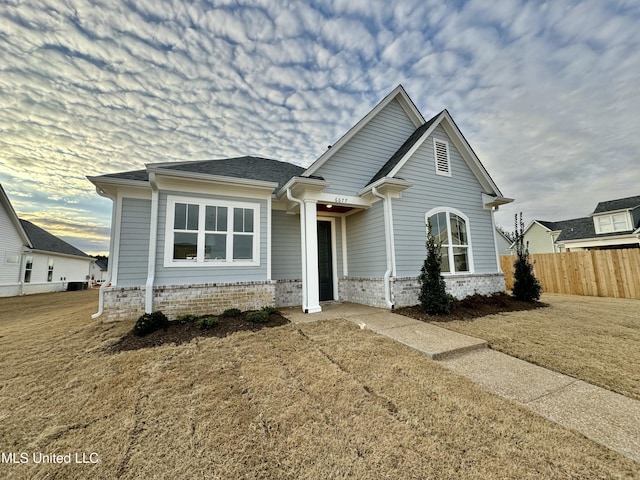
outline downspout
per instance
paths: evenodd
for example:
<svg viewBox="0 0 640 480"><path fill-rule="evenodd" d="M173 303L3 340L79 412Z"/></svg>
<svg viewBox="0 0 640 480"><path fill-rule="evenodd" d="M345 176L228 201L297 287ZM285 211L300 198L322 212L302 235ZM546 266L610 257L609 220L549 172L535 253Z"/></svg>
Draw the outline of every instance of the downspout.
<svg viewBox="0 0 640 480"><path fill-rule="evenodd" d="M157 233L159 195L157 186L155 173L149 171L149 180L152 190L151 219L150 224L149 246L148 259L148 274L145 291L145 313L153 313L153 288L155 277L155 273Z"/></svg>
<svg viewBox="0 0 640 480"><path fill-rule="evenodd" d="M391 292L390 279L393 269L393 263L392 240L389 225L390 221L388 209L389 198L379 193L376 187L372 187L372 191L373 195L379 198L383 201L383 207L385 230L385 238L387 262L387 268L384 274L385 302L389 309L393 310L394 306L393 302L391 300Z"/></svg>
<svg viewBox="0 0 640 480"><path fill-rule="evenodd" d="M104 293L106 289L111 283L113 266L114 244L113 236L115 231L115 227L117 206L117 197L108 196L112 201L112 211L110 235L111 235L109 253L108 259L109 263L107 271L107 277L101 285L99 291L99 306L98 311L90 317L94 320L103 314L104 306ZM97 191L102 196L107 196L105 192Z"/></svg>
<svg viewBox="0 0 640 480"><path fill-rule="evenodd" d="M306 227L304 207L304 203L303 201L292 196L290 188L287 188L286 192L288 200L297 203L299 206L300 211L301 239L302 270L302 308L304 313L308 313L307 296L307 282L306 259Z"/></svg>

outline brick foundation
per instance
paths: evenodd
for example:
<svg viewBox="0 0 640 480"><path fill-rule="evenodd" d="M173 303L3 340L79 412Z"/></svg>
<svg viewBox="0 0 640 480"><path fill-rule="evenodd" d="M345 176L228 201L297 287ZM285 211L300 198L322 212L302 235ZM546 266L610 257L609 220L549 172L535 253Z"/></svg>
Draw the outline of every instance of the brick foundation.
<svg viewBox="0 0 640 480"><path fill-rule="evenodd" d="M505 286L504 275L500 273L498 274L474 274L466 275L444 276L445 281L448 293L459 299L475 294L488 295L498 292L505 292ZM395 307L413 306L419 303L420 283L417 277L399 277L392 279L392 296Z"/></svg>
<svg viewBox="0 0 640 480"><path fill-rule="evenodd" d="M343 277L338 281L339 295L339 299L342 301L357 303L382 308L386 308L384 282L382 278L354 277Z"/></svg>
<svg viewBox="0 0 640 480"><path fill-rule="evenodd" d="M275 306L275 282L251 282L187 285L171 285L154 287L153 311L160 310L171 319L175 319L179 314L192 313L197 315L208 314L219 314L229 308L237 308L241 310L255 310L267 306ZM102 317L105 322L136 319L144 313L145 297L145 289L141 287L112 287L104 290L104 312Z"/></svg>
<svg viewBox="0 0 640 480"><path fill-rule="evenodd" d="M295 279L293 280L279 280L275 281L275 307L285 307L302 305L302 279Z"/></svg>

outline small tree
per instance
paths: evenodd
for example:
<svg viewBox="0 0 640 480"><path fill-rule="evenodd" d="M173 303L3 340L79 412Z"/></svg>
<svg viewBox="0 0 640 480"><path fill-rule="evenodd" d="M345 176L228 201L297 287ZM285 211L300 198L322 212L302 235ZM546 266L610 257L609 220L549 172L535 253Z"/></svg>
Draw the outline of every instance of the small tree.
<svg viewBox="0 0 640 480"><path fill-rule="evenodd" d="M427 221L427 240L426 244L427 252L427 256L423 264L419 278L421 285L421 292L419 298L420 303L424 311L429 314L440 315L450 313L452 307L450 295L446 293L446 283L441 275L440 262L440 252L441 244L437 242L432 234L432 229L430 220Z"/></svg>
<svg viewBox="0 0 640 480"><path fill-rule="evenodd" d="M533 272L533 265L529 262L528 241L525 245L524 238L524 224L522 218L522 212L520 212L520 218L518 223L518 214L515 215L515 246L517 258L514 264L514 284L512 292L513 296L518 300L531 301L535 301L539 300L542 290L541 286L538 281Z"/></svg>

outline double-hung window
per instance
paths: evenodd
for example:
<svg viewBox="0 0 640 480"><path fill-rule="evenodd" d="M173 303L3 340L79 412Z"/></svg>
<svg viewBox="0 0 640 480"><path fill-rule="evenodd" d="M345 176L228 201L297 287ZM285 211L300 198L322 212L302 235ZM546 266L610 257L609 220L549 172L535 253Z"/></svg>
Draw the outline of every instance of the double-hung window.
<svg viewBox="0 0 640 480"><path fill-rule="evenodd" d="M458 211L453 209L434 209L426 214L426 220L430 222L432 234L434 236L437 243L441 244L441 272L446 273L472 273L471 243L470 239L468 218Z"/></svg>
<svg viewBox="0 0 640 480"><path fill-rule="evenodd" d="M167 201L167 220L165 244L165 266L182 266L186 264L205 265L217 264L238 266L259 265L259 204L200 199L170 196Z"/></svg>
<svg viewBox="0 0 640 480"><path fill-rule="evenodd" d="M601 216L596 217L596 234L627 231L632 229L627 220L627 215L626 211L621 213Z"/></svg>

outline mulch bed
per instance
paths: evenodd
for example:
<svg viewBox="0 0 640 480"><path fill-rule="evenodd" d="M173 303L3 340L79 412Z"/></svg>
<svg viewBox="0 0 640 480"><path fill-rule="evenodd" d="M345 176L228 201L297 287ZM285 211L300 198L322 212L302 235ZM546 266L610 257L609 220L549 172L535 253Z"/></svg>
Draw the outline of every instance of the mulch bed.
<svg viewBox="0 0 640 480"><path fill-rule="evenodd" d="M454 300L452 312L446 315L429 315L424 312L419 305L408 307L398 308L393 312L426 322L445 322L459 320L470 320L489 315L516 311L531 310L548 306L548 304L541 302L529 302L518 300L511 296L505 293L499 293L490 296L474 295L461 300Z"/></svg>
<svg viewBox="0 0 640 480"><path fill-rule="evenodd" d="M245 331L255 332L267 328L281 326L291 322L279 313L269 315L269 321L264 323L254 323L246 320L246 314L251 312L243 312L240 316L228 318L219 317L220 323L213 328L202 329L195 323L182 324L177 321L171 321L166 330L159 330L145 336L139 337L130 332L114 344L106 348L107 353L115 353L159 346L166 344L174 344L178 345L189 342L198 337L215 337L222 338L236 332Z"/></svg>

